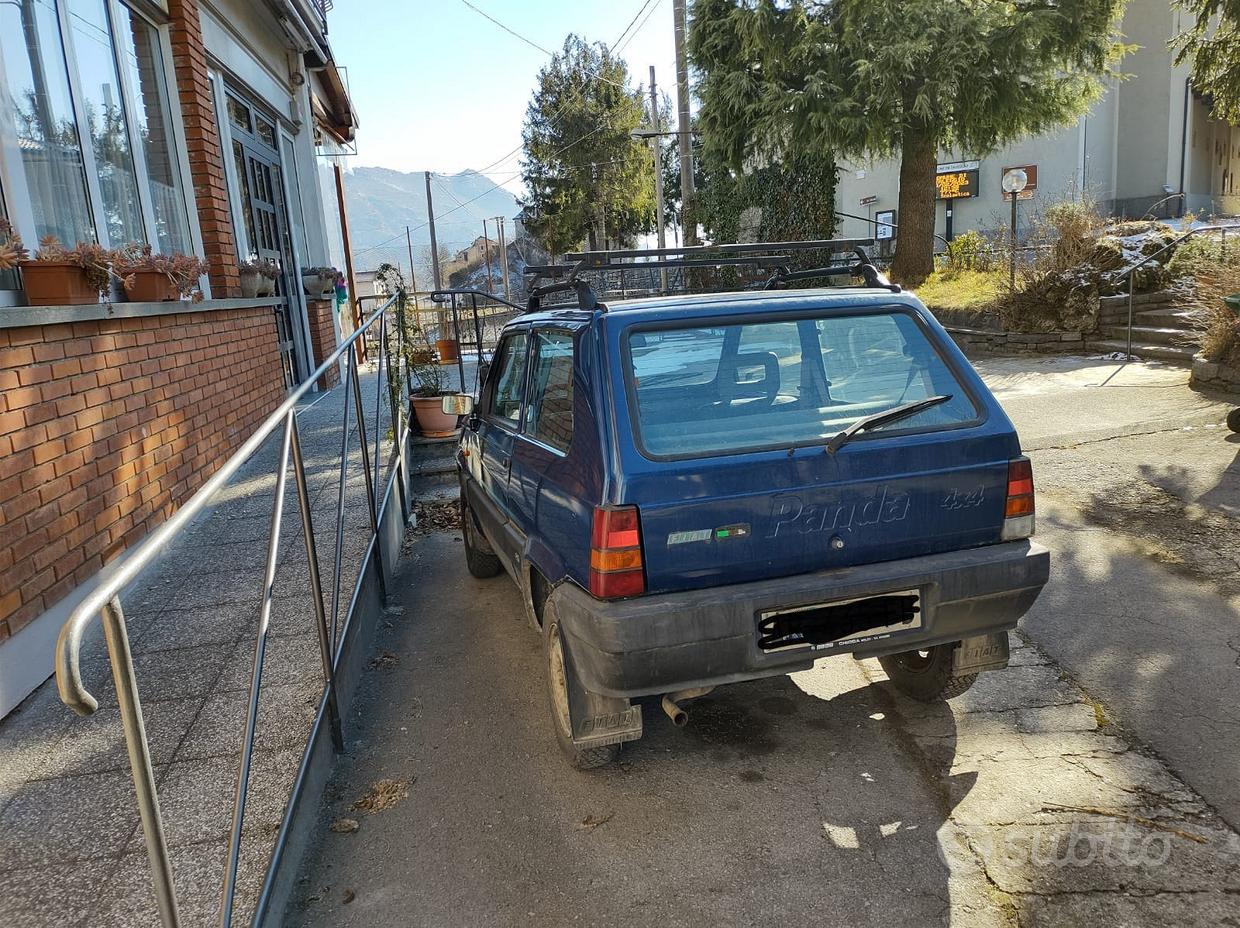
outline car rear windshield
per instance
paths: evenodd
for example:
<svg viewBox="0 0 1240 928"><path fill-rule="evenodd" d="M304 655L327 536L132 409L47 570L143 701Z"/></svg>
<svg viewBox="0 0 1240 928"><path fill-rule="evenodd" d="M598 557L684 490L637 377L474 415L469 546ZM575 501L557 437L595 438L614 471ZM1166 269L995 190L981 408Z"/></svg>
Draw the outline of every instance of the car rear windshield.
<svg viewBox="0 0 1240 928"><path fill-rule="evenodd" d="M950 395L950 399L876 430L931 430L970 422L980 415L973 401L913 317L899 309L883 312L673 328L635 329L628 334L631 386L635 398L640 445L647 454L659 457L684 457L822 443L862 418L926 398Z"/></svg>

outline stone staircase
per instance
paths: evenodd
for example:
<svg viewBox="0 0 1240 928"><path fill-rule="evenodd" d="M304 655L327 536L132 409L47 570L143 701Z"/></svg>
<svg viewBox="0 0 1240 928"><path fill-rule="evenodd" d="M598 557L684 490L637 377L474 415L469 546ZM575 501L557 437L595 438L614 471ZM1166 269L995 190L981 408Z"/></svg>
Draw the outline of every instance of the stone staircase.
<svg viewBox="0 0 1240 928"><path fill-rule="evenodd" d="M1193 325L1193 311L1184 308L1186 297L1182 291L1165 290L1133 296L1132 353L1141 358L1189 366L1199 346L1199 335ZM1127 346L1128 296L1124 294L1102 297L1099 319L1099 335L1089 341L1087 347L1103 353L1126 352Z"/></svg>

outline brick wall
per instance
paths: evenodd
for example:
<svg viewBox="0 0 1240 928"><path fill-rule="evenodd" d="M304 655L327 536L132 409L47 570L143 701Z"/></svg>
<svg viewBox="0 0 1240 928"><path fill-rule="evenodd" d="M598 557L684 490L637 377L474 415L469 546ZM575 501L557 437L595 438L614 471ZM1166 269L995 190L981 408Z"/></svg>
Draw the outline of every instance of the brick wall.
<svg viewBox="0 0 1240 928"><path fill-rule="evenodd" d="M0 642L15 633L164 520L193 493L281 400L284 392L273 312L269 308L188 312L168 315L0 329L0 600Z"/></svg>
<svg viewBox="0 0 1240 928"><path fill-rule="evenodd" d="M220 138L218 132L197 0L169 0L170 34L178 93L187 143L189 163L206 259L210 267L212 294L216 299L240 296L237 244L232 225Z"/></svg>
<svg viewBox="0 0 1240 928"><path fill-rule="evenodd" d="M335 300L307 300L307 309L310 335L314 356L314 367L319 366L337 346L336 332L334 318ZM319 379L318 386L322 389L329 389L340 383L339 366L333 366Z"/></svg>

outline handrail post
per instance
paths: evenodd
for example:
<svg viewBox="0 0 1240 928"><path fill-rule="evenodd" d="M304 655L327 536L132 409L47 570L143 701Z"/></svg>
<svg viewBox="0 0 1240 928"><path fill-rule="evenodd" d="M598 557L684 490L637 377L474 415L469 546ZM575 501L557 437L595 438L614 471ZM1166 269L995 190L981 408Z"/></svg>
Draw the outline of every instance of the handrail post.
<svg viewBox="0 0 1240 928"><path fill-rule="evenodd" d="M1132 334L1134 315L1134 274L1130 271L1128 278L1128 293L1127 310L1128 308L1126 359L1129 361L1133 360L1132 350Z"/></svg>
<svg viewBox="0 0 1240 928"><path fill-rule="evenodd" d="M221 897L219 924L222 928L231 928L235 901L236 883L240 860L240 848L256 730L263 666L270 621L271 605L277 567L281 526L292 437L296 412L290 408L287 414L282 440L263 581L260 603L259 626L256 638L249 696L235 796L228 854Z"/></svg>
<svg viewBox="0 0 1240 928"><path fill-rule="evenodd" d="M360 379L356 371L353 380L353 391L355 411L358 422L359 444L362 460L362 468L365 480L367 501L372 533L375 543L375 562L381 600L385 603L388 601L384 563L383 546L379 531L377 502L375 496L376 490L371 476L368 441L364 416L364 408L360 385Z"/></svg>
<svg viewBox="0 0 1240 928"><path fill-rule="evenodd" d="M102 609L102 623L115 683L119 711L122 721L144 837L146 842L160 921L164 928L180 928L180 920L171 865L158 803L157 792L137 689L126 625L119 598L114 596Z"/></svg>
<svg viewBox="0 0 1240 928"><path fill-rule="evenodd" d="M291 446L299 507L303 525L303 534L307 553L309 577L314 599L315 625L320 647L320 655L327 694L328 714L333 744L337 752L343 750L343 739L342 726L335 684L334 663L332 657L332 646L327 625L321 578L312 518L312 512L298 427L294 416Z"/></svg>

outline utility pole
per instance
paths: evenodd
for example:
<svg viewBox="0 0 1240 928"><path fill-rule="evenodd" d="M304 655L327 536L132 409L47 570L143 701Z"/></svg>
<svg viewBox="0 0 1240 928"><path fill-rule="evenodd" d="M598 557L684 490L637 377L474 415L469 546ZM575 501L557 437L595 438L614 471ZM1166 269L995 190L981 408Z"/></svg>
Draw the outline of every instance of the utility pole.
<svg viewBox="0 0 1240 928"><path fill-rule="evenodd" d="M491 265L490 243L487 230L487 220L483 218L483 235L487 282L487 292L493 295L494 289Z"/></svg>
<svg viewBox="0 0 1240 928"><path fill-rule="evenodd" d="M506 233L506 218L501 216L496 218L500 255L500 265L503 281L503 291L505 299L511 301Z"/></svg>
<svg viewBox="0 0 1240 928"><path fill-rule="evenodd" d="M442 289L441 273L437 243L431 186L431 172L424 171L430 243L432 259L433 282L436 290Z"/></svg>
<svg viewBox="0 0 1240 928"><path fill-rule="evenodd" d="M592 178L596 189L595 234L595 250L606 251L605 218L601 178L602 174L600 167L597 163L591 163Z"/></svg>
<svg viewBox="0 0 1240 928"><path fill-rule="evenodd" d="M674 38L676 63L678 130L681 182L681 207L684 244L689 246L698 244L696 215L693 206L694 193L693 164L690 131L690 107L687 58L686 53L687 7L686 0L673 0L674 26Z"/></svg>
<svg viewBox="0 0 1240 928"><path fill-rule="evenodd" d="M651 65L649 71L650 117L652 132L650 140L654 163L656 202L657 235L658 249L666 249L664 196L661 158L661 142L659 133L662 129L658 103L655 66ZM660 268L660 280L661 292L666 293L668 288L667 268ZM659 261L663 261L662 255Z"/></svg>

